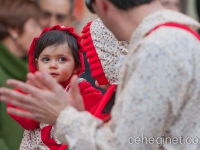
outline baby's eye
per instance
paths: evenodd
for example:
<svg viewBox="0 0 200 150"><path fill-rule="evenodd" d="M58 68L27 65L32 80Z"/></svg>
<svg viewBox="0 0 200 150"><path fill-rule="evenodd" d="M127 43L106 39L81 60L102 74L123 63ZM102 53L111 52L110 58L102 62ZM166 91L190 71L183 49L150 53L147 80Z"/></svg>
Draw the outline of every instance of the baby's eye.
<svg viewBox="0 0 200 150"><path fill-rule="evenodd" d="M43 57L45 58L42 58L43 63L44 62L48 62L50 59L47 57Z"/></svg>
<svg viewBox="0 0 200 150"><path fill-rule="evenodd" d="M61 57L57 60L60 62L63 62L67 60L63 57Z"/></svg>

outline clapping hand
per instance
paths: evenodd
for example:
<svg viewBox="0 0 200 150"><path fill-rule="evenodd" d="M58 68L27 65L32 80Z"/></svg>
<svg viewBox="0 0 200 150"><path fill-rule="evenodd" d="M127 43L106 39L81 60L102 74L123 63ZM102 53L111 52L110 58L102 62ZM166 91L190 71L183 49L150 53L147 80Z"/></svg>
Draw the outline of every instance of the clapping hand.
<svg viewBox="0 0 200 150"><path fill-rule="evenodd" d="M12 114L18 116L32 119L39 122L51 124L53 125L56 124L56 120L62 110L71 105L80 111L84 110L83 100L78 87L77 83L77 76L73 76L70 83L72 90L72 94L66 92L61 85L56 82L49 74L37 72L34 74L29 73L27 76L27 83L22 82L17 80L9 79L6 84L20 89L26 93L28 93L28 95L23 94L7 88L0 88L1 101L5 102L24 109L28 111L21 110L14 108L8 108L7 111Z"/></svg>

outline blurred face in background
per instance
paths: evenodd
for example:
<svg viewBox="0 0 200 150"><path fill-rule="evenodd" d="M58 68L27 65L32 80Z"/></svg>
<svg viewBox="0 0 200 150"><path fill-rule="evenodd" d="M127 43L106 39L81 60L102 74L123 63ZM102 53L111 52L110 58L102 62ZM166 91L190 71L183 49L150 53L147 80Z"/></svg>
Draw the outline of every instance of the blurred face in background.
<svg viewBox="0 0 200 150"><path fill-rule="evenodd" d="M18 47L22 52L22 54L23 52L25 56L26 55L30 47L32 40L37 36L39 36L42 30L42 29L38 21L34 18L29 18L25 23L23 27L23 29L21 33L17 33L17 30L16 32L18 35L19 36L15 39L14 39Z"/></svg>
<svg viewBox="0 0 200 150"><path fill-rule="evenodd" d="M181 4L180 0L160 0L162 4L166 9L170 9L176 11L181 12Z"/></svg>
<svg viewBox="0 0 200 150"><path fill-rule="evenodd" d="M39 7L35 2L28 0L0 0L0 26L1 24L0 31L0 40L7 49L15 56L19 58L21 58L27 56L29 48L34 37L39 36L42 29L40 25L39 26L39 22L38 18L39 18L41 13Z"/></svg>
<svg viewBox="0 0 200 150"><path fill-rule="evenodd" d="M40 22L42 26L43 27L47 27L45 26L51 27L57 24L60 25L68 26L72 26L72 22L71 5L70 0L39 0L39 5L41 9L42 13L42 18L41 16Z"/></svg>

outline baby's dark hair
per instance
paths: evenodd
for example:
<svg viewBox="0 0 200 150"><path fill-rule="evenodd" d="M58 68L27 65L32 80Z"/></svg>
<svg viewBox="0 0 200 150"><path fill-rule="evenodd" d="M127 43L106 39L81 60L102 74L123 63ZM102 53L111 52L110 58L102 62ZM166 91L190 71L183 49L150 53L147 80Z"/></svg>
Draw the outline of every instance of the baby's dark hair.
<svg viewBox="0 0 200 150"><path fill-rule="evenodd" d="M75 67L78 68L81 66L80 58L79 55L78 51L80 47L79 46L76 40L76 38L67 31L57 30L52 30L45 33L36 41L34 55L34 63L36 68L36 62L35 60L39 58L40 55L45 48L49 46L57 46L63 44L68 44L69 48L71 49L72 53L75 63Z"/></svg>

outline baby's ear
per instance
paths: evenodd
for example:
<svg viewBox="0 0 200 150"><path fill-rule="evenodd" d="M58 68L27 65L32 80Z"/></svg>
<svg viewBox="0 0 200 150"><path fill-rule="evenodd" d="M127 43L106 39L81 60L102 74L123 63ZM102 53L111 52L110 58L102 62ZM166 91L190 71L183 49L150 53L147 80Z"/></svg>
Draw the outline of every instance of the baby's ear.
<svg viewBox="0 0 200 150"><path fill-rule="evenodd" d="M82 66L78 66L74 69L73 74L75 74L80 71L81 67Z"/></svg>
<svg viewBox="0 0 200 150"><path fill-rule="evenodd" d="M35 62L35 66L38 70L39 69L38 66L38 59L36 57Z"/></svg>

